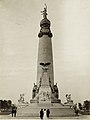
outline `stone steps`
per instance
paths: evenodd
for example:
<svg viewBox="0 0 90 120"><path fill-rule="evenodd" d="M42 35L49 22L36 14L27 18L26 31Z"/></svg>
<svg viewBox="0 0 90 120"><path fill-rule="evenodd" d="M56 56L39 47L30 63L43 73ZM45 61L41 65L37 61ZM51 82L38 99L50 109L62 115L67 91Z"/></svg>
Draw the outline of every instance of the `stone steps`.
<svg viewBox="0 0 90 120"><path fill-rule="evenodd" d="M54 104L31 104L28 106L22 108L18 108L17 112L17 116L18 116L22 117L21 116L25 117L29 116L27 117L39 117L39 113L41 109L49 109L50 111L50 115L51 117L55 117L70 116L74 116L74 111L71 107L70 109L70 106L65 106L61 104L56 104L58 103Z"/></svg>

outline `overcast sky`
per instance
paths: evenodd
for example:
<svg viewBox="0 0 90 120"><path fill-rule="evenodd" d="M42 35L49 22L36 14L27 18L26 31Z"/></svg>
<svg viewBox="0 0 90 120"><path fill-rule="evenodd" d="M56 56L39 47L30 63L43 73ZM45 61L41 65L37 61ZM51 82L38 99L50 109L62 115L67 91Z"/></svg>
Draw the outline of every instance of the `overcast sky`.
<svg viewBox="0 0 90 120"><path fill-rule="evenodd" d="M51 30L53 34L52 42L53 44L54 71L54 81L58 83L60 98L65 103L65 94L70 93L72 94L72 99L76 102L81 102L87 99L90 100L90 0L0 0L0 99L10 99L16 103L19 98L20 93L25 93L25 100L28 101L31 99L32 93L33 83L36 82L37 74L37 60L38 46L39 40L37 35L38 35L40 29L39 24L42 17L40 12L44 7L45 2L48 8L48 18L51 22Z"/></svg>

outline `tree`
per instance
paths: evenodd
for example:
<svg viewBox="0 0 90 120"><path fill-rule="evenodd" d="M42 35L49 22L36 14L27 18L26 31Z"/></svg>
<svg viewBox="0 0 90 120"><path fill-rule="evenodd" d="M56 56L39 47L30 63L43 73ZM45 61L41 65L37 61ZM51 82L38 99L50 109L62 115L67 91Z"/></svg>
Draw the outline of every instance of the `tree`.
<svg viewBox="0 0 90 120"><path fill-rule="evenodd" d="M12 101L10 100L0 100L0 110L3 111L9 111L7 110L11 109L12 105Z"/></svg>
<svg viewBox="0 0 90 120"><path fill-rule="evenodd" d="M9 101L8 99L7 104L8 109L10 109L12 105L12 101L10 99Z"/></svg>
<svg viewBox="0 0 90 120"><path fill-rule="evenodd" d="M82 104L80 103L78 103L78 106L81 111L82 109Z"/></svg>
<svg viewBox="0 0 90 120"><path fill-rule="evenodd" d="M3 107L5 111L7 108L7 100L4 100L3 103Z"/></svg>
<svg viewBox="0 0 90 120"><path fill-rule="evenodd" d="M83 109L89 110L90 108L90 101L86 100L87 101L84 101L83 107L85 108Z"/></svg>

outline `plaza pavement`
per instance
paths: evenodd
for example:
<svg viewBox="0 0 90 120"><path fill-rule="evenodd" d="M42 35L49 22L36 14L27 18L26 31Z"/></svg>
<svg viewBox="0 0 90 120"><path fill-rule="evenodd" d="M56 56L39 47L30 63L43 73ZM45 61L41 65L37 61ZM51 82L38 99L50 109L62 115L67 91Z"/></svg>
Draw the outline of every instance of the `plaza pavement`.
<svg viewBox="0 0 90 120"><path fill-rule="evenodd" d="M46 119L44 120L65 120L63 119L68 120L78 120L76 119L83 120L90 120L90 115L78 115L80 116L68 117L59 117ZM8 119L12 120L10 119L15 119L19 120L17 119L22 120L23 119L24 120L28 119L29 120L40 120L40 118L38 117L32 117L34 118L26 117L21 117L23 118L19 117L13 117L10 115L0 115L0 119L4 119L2 120L6 119L4 120Z"/></svg>

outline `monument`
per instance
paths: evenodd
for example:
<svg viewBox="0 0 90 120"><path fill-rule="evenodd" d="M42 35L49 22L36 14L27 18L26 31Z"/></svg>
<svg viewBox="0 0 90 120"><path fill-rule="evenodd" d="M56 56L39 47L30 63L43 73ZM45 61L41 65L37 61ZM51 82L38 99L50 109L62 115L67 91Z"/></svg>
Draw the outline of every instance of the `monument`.
<svg viewBox="0 0 90 120"><path fill-rule="evenodd" d="M32 99L30 100L30 104L27 106L26 106L19 108L18 109L17 115L20 116L39 116L40 109L49 109L50 111L50 115L51 117L60 116L70 116L74 115L74 111L72 107L71 109L72 106L66 104L62 104L60 99L59 98L59 93L57 85L57 84L58 83L54 84L54 79L53 62L53 58L52 45L52 41L51 39L53 35L52 34L50 28L51 23L47 18L47 7L45 4L45 7L43 11L41 11L43 18L40 23L40 31L38 35L39 39L38 57L37 66L37 81L36 85L35 82L33 87L32 94Z"/></svg>
<svg viewBox="0 0 90 120"><path fill-rule="evenodd" d="M52 103L53 102L60 102L60 100L58 98L58 90L57 85L58 84L54 85L54 81L53 66L53 62L52 45L52 40L51 42L52 34L50 28L50 24L51 24L49 20L47 18L47 8L46 6L42 12L41 10L42 16L43 14L43 19L41 20L40 25L41 28L39 34L38 33L39 41L38 55L37 70L37 85L34 85L33 92L33 96L31 102L31 103L34 102L40 102L38 103L48 102Z"/></svg>

